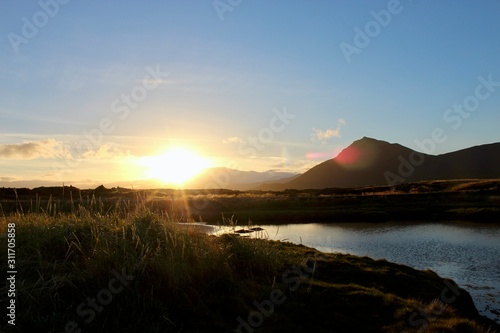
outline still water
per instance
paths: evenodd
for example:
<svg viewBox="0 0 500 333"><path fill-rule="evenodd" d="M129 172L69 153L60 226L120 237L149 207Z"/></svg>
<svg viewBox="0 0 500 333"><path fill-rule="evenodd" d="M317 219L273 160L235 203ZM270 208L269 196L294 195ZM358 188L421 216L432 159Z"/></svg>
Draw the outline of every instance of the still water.
<svg viewBox="0 0 500 333"><path fill-rule="evenodd" d="M417 269L431 269L443 277L451 278L470 293L480 313L500 323L500 224L483 224L459 222L447 222L445 223L396 223L374 224L354 223L344 224L317 224L264 225L265 232L253 233L254 237L266 237L276 240L283 240L312 247L324 252L336 252L347 253L379 259L384 258L390 261L407 265Z"/></svg>

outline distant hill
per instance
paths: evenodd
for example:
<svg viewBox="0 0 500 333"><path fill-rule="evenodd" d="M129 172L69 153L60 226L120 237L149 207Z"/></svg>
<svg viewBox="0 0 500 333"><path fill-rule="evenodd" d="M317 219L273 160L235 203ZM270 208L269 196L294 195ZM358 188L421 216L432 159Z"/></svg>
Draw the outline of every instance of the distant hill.
<svg viewBox="0 0 500 333"><path fill-rule="evenodd" d="M318 165L292 180L284 183L265 184L257 188L264 190L341 188L347 188L367 186L394 185L405 182L411 182L424 180L477 179L500 178L500 143L488 144L469 148L450 153L435 156L417 152L401 145L365 137L354 142L337 156Z"/></svg>
<svg viewBox="0 0 500 333"><path fill-rule="evenodd" d="M215 168L209 168L183 186L186 188L197 189L216 189L220 188L238 190L249 190L267 183L283 183L291 180L298 175L294 173L274 171L272 170L263 172L249 171L244 171L220 167Z"/></svg>

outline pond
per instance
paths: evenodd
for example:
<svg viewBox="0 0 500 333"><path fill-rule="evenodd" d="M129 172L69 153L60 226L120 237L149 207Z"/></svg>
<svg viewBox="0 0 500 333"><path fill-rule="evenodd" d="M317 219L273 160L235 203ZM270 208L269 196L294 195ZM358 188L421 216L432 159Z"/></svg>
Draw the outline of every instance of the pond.
<svg viewBox="0 0 500 333"><path fill-rule="evenodd" d="M372 224L368 223L303 224L275 225L258 225L266 230L252 233L250 237L261 237L277 240L287 241L312 247L324 252L338 252L371 257L377 259L385 258L389 261L407 265L417 269L431 269L443 277L451 278L470 293L480 313L500 323L500 224L485 224L461 222L427 223L397 223Z"/></svg>

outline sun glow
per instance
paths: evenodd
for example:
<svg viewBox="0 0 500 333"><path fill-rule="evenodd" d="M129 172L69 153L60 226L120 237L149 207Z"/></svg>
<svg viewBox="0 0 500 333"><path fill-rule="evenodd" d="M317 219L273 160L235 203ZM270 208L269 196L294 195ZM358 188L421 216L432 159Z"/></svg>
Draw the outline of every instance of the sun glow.
<svg viewBox="0 0 500 333"><path fill-rule="evenodd" d="M191 150L179 147L172 148L157 156L142 157L140 165L141 163L146 169L145 171L146 177L156 179L166 184L170 184L181 185L193 178L205 169L213 165L208 159L203 157Z"/></svg>

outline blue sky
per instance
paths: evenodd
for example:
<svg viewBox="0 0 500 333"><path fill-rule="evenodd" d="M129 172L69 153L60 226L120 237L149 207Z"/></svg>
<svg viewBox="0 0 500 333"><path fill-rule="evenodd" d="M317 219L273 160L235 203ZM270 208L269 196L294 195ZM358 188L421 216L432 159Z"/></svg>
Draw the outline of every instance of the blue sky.
<svg viewBox="0 0 500 333"><path fill-rule="evenodd" d="M71 182L84 186L102 182L131 181L144 178L146 173L139 159L160 154L167 149L181 146L209 159L213 165L260 171L272 169L301 172L335 155L353 141L365 136L398 143L423 152L420 142L432 141L432 133L437 127L447 135L427 153L439 154L476 145L499 141L498 128L500 121L500 3L496 1L286 1L108 1L54 0L26 1L4 0L0 5L0 182L35 180L54 183ZM470 111L454 112L453 107L465 103ZM276 120L277 114L291 115L284 121Z"/></svg>

